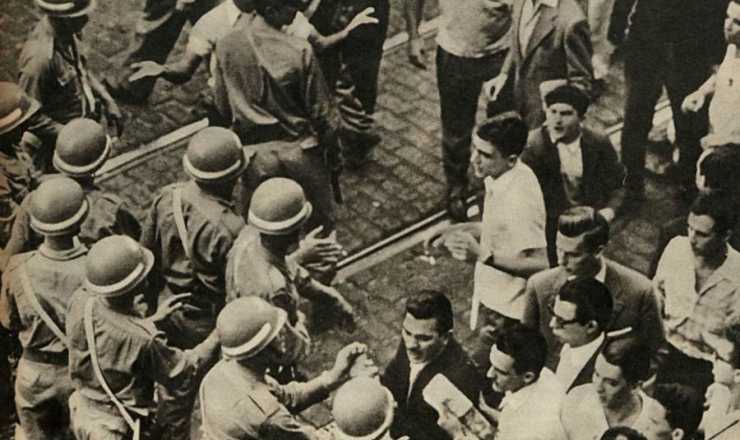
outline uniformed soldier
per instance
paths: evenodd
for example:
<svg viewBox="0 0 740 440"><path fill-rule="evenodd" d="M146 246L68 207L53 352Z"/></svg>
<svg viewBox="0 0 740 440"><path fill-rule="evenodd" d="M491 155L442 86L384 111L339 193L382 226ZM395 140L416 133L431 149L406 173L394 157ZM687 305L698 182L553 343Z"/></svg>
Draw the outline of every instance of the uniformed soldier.
<svg viewBox="0 0 740 440"><path fill-rule="evenodd" d="M191 139L183 160L185 171L192 177L191 181L167 186L154 201L146 220L141 242L154 253L156 263L151 279L156 291L162 291L163 298L187 292L193 293L187 307L173 314L163 325L171 344L184 350L202 341L214 330L217 315L225 303L226 295L224 271L228 253L244 222L233 210L231 199L236 181L246 167L248 160L236 135L227 129L210 126L199 132ZM174 395L160 394L158 422L164 431L161 435L165 438L182 439L189 433L189 421L198 386Z"/></svg>
<svg viewBox="0 0 740 440"><path fill-rule="evenodd" d="M347 382L339 388L334 398L332 406L332 415L343 440L392 440L389 431L393 420L395 404L392 393L380 384L378 379L366 377L357 377Z"/></svg>
<svg viewBox="0 0 740 440"><path fill-rule="evenodd" d="M88 14L97 3L93 0L33 0L44 16L30 35L22 49L19 61L20 85L29 95L40 102L46 114L54 121L63 124L75 118L84 117L98 120L104 116L120 131L121 125L121 113L116 103L103 86L87 69L79 38L79 34L88 21Z"/></svg>
<svg viewBox="0 0 740 440"><path fill-rule="evenodd" d="M333 367L319 376L305 383L293 382L282 386L269 379L265 374L268 367L278 364L287 365L296 361L290 348L294 341L294 334L286 324L288 317L286 312L257 297L235 299L226 306L218 317L217 330L222 343L222 359L204 378L200 391L200 400L204 438L211 440L233 439L288 440L317 438L315 428L298 420L293 414L327 398L331 392L351 377L356 363L367 351L365 344L353 343L340 350ZM362 374L373 373L365 369Z"/></svg>
<svg viewBox="0 0 740 440"><path fill-rule="evenodd" d="M287 256L290 249L298 244L301 227L311 214L312 206L307 200L301 187L293 180L282 178L273 178L264 182L258 187L253 196L248 217L249 226L243 229L230 252L226 269L226 280L228 300L249 296L257 296L286 311L289 325L304 336L304 353L310 341L303 313L298 310L302 298L308 299L318 307L333 307L339 312L340 326L353 326L355 318L353 308L337 290L312 279L308 272Z"/></svg>
<svg viewBox="0 0 740 440"><path fill-rule="evenodd" d="M10 236L10 232L19 206L32 187L34 180L34 170L30 158L21 151L20 146L21 140L30 123L32 116L38 113L40 109L39 102L29 97L17 85L7 82L0 82L0 248L4 248Z"/></svg>
<svg viewBox="0 0 740 440"><path fill-rule="evenodd" d="M89 211L89 205L80 186L71 179L62 178L43 183L30 196L29 208L32 227L45 238L39 250L14 256L3 276L0 297L0 320L6 328L18 332L24 351L17 370L15 403L20 422L20 429L27 439L55 439L70 438L68 400L73 390L68 371L68 342L64 332L66 311L69 299L84 281L87 249L77 238L79 228Z"/></svg>
<svg viewBox="0 0 740 440"><path fill-rule="evenodd" d="M218 347L218 336L215 332L192 350L182 351L168 345L164 334L154 325L182 304L175 301L164 302L154 317L144 318L138 307L147 289L146 279L155 262L151 252L127 236L111 236L100 241L89 251L84 286L73 295L67 313L67 335L69 340L70 374L76 390L70 398L71 421L73 432L78 440L138 438L137 432L145 431L149 407L152 403L155 383L168 387L182 387L195 382L211 364L209 360L215 357Z"/></svg>
<svg viewBox="0 0 740 440"><path fill-rule="evenodd" d="M59 134L53 156L54 167L63 175L70 177L80 184L90 205L90 213L82 225L79 238L83 244L90 246L105 237L112 235L127 235L138 240L141 233L141 225L122 198L104 190L94 183L94 174L106 163L111 151L111 138L107 136L102 125L90 119L74 119L65 125ZM26 252L37 248L40 240L31 227L26 202L24 201L13 226L11 237L5 249L6 258L21 252ZM41 179L52 179L61 175L46 175Z"/></svg>

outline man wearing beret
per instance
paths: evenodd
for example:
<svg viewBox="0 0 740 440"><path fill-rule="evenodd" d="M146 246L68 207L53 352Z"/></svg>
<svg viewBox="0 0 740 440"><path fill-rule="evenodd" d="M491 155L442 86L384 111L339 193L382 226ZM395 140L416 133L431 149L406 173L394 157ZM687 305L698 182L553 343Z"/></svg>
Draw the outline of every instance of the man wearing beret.
<svg viewBox="0 0 740 440"><path fill-rule="evenodd" d="M542 126L530 132L527 145L520 159L533 170L539 181L544 196L547 218L546 231L549 258L552 265L556 264L555 240L558 218L566 209L576 206L590 206L598 210L609 222L613 219L624 199L623 179L625 173L609 140L606 136L583 127L584 117L589 105L589 99L583 91L571 85L560 85L545 95L546 121Z"/></svg>

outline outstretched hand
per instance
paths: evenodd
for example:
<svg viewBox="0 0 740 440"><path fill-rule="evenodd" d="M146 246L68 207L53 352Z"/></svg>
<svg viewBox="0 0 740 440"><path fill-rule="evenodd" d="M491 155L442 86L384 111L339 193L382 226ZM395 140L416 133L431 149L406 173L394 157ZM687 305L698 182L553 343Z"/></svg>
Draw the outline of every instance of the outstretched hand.
<svg viewBox="0 0 740 440"><path fill-rule="evenodd" d="M133 82L146 78L159 78L165 72L166 68L162 65L153 61L142 61L131 64L131 68L136 70L133 74L129 76L128 81Z"/></svg>
<svg viewBox="0 0 740 440"><path fill-rule="evenodd" d="M369 24L376 24L380 21L376 18L371 16L376 10L372 7L368 7L356 15L349 23L346 28L346 32L350 32L354 29L362 25Z"/></svg>

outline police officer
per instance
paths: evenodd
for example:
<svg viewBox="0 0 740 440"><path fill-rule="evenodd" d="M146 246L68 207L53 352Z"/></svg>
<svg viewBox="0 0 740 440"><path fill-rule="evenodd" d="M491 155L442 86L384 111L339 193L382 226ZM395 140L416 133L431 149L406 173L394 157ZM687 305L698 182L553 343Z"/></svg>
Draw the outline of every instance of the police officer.
<svg viewBox="0 0 740 440"><path fill-rule="evenodd" d="M80 184L90 205L90 213L81 226L79 237L83 244L90 246L105 237L118 234L127 235L138 240L141 233L141 225L122 198L102 189L94 183L94 174L106 163L111 151L111 138L107 135L102 125L90 119L74 119L65 125L59 134L53 156L54 167L63 175L72 178ZM27 211L27 202L23 202L13 226L11 237L5 250L7 258L17 253L30 251L37 248L40 238L33 233ZM47 175L46 179L56 178L60 175Z"/></svg>
<svg viewBox="0 0 740 440"><path fill-rule="evenodd" d="M69 438L68 425L68 399L73 389L68 373L68 354L67 339L64 333L67 303L74 292L81 287L84 280L87 248L76 239L81 225L89 211L89 205L79 185L71 179L62 178L43 183L30 196L29 208L32 227L45 238L39 250L14 256L3 276L0 298L0 320L5 327L18 332L24 351L17 370L15 402L21 429L27 439L50 439Z"/></svg>
<svg viewBox="0 0 740 440"><path fill-rule="evenodd" d="M201 386L200 395L203 429L206 439L213 440L228 439L316 439L315 428L298 420L293 414L323 400L352 375L351 371L357 360L366 353L367 347L363 344L353 343L340 350L333 367L312 380L302 383L294 382L281 386L268 379L265 374L268 367L278 364L283 366L293 362L291 346L294 340L294 334L286 324L288 317L284 310L273 306L258 297L239 298L227 304L217 319L217 330L222 343L222 359L205 377Z"/></svg>
<svg viewBox="0 0 740 440"><path fill-rule="evenodd" d="M95 6L95 0L33 0L44 16L32 32L22 49L19 61L20 85L30 96L38 100L44 108L45 113L54 121L63 124L75 118L82 117L98 119L103 115L120 130L121 126L121 113L115 102L103 86L87 69L85 58L81 54L79 35L88 21L88 14Z"/></svg>
<svg viewBox="0 0 740 440"><path fill-rule="evenodd" d="M146 220L141 243L154 253L156 264L151 279L157 292L163 289L163 298L188 292L193 294L188 306L172 315L163 325L171 344L182 349L190 348L202 341L213 331L218 313L224 305L226 296L224 273L228 253L244 222L233 210L231 198L237 180L247 165L247 158L235 133L223 128L209 127L199 132L191 139L183 160L185 170L193 179L186 183L178 183L164 188L154 201ZM161 395L158 420L165 431L161 436L182 439L189 433L189 421L198 386L183 391L180 395Z"/></svg>
<svg viewBox="0 0 740 440"><path fill-rule="evenodd" d="M86 266L86 279L83 287L72 296L67 314L67 335L69 339L70 374L76 389L70 399L71 423L76 439L130 439L145 430L149 408L152 403L155 382L167 387L181 387L193 383L211 364L207 361L217 355L218 337L215 332L192 350L182 351L168 345L164 334L155 325L182 304L175 301L164 302L156 314L149 318L144 318L139 306L148 288L146 279L155 262L153 254L128 236L112 236L103 239L91 248Z"/></svg>
<svg viewBox="0 0 740 440"><path fill-rule="evenodd" d="M347 382L339 388L334 398L332 408L332 415L340 431L342 440L359 440L363 439L380 440L392 440L389 433L393 419L395 404L392 393L387 388L383 387L377 379L366 377L357 377Z"/></svg>
<svg viewBox="0 0 740 440"><path fill-rule="evenodd" d="M229 300L246 296L257 296L286 311L289 325L303 335L307 346L310 342L304 316L298 309L302 297L309 300L319 307L331 306L337 310L341 319L340 326L354 324L354 309L338 291L315 280L293 258L287 258L288 251L298 243L301 227L311 215L312 205L308 202L302 189L295 181L283 178L272 178L262 183L253 194L248 217L249 225L239 234L229 255L226 271L227 296Z"/></svg>

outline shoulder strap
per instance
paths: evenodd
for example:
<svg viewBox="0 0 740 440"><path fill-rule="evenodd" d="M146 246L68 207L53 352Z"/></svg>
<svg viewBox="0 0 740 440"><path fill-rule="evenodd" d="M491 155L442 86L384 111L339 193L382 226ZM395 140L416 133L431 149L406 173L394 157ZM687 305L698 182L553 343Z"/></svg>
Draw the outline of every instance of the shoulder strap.
<svg viewBox="0 0 740 440"><path fill-rule="evenodd" d="M172 202L172 206L174 218L178 233L180 239L186 256L188 260L192 260L191 253L188 243L188 234L184 218L182 207L182 186L178 186L173 187Z"/></svg>
<svg viewBox="0 0 740 440"><path fill-rule="evenodd" d="M84 312L84 327L92 365L96 378L108 396L119 411L128 425L134 432L133 440L139 440L140 436L140 423L139 419L134 420L126 409L122 402L117 398L106 382L99 364L95 340L93 319L92 315L94 303L96 299L94 296L87 299Z"/></svg>
<svg viewBox="0 0 740 440"><path fill-rule="evenodd" d="M18 272L23 289L30 303L38 315L46 325L65 346L69 347L69 342L66 335L43 307L39 301L33 288L26 269L26 261L18 265Z"/></svg>

